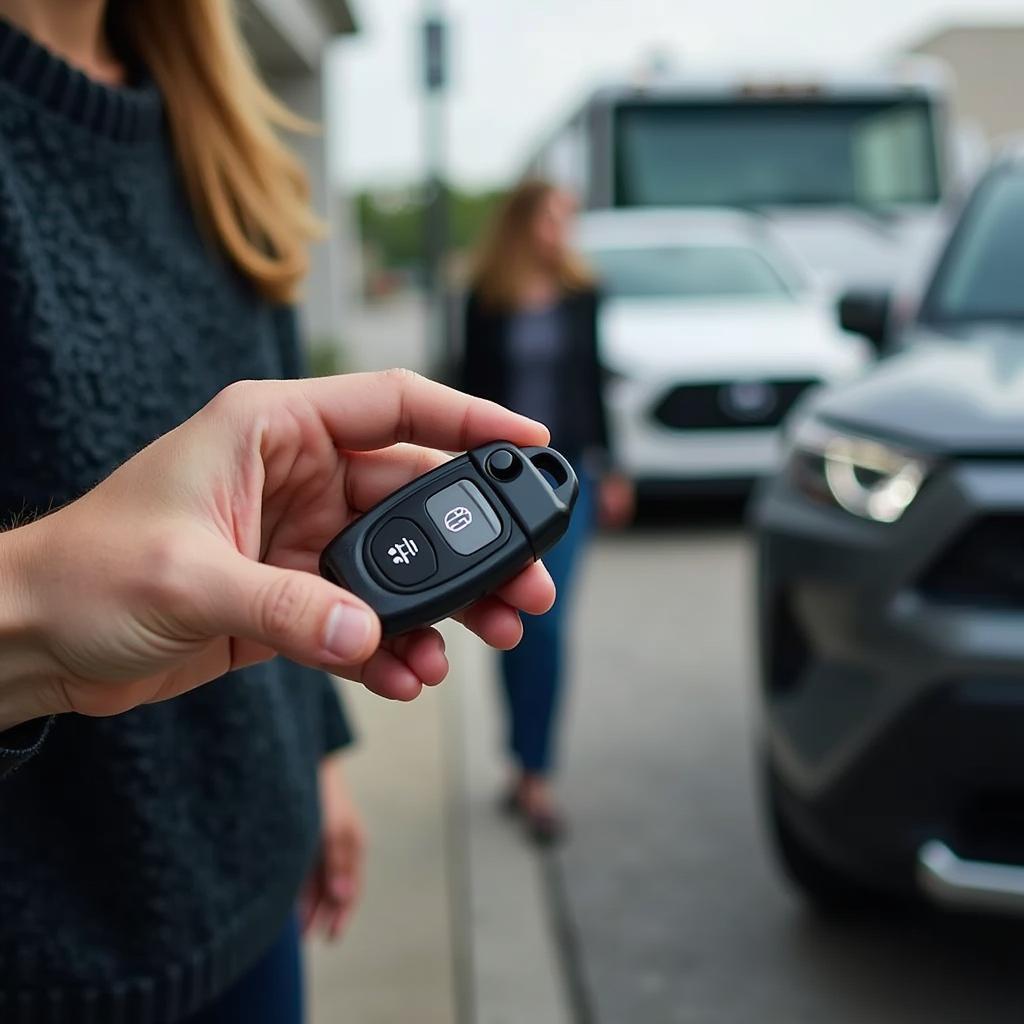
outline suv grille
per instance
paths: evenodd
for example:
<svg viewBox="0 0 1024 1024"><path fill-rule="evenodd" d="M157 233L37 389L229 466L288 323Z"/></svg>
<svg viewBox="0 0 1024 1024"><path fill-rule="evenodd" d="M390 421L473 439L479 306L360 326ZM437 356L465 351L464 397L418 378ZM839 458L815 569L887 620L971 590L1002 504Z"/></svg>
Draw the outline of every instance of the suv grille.
<svg viewBox="0 0 1024 1024"><path fill-rule="evenodd" d="M967 529L926 572L920 583L920 591L930 599L949 604L968 604L999 608L1024 607L1024 515L1001 515L983 518Z"/></svg>
<svg viewBox="0 0 1024 1024"><path fill-rule="evenodd" d="M652 410L653 419L667 427L680 430L767 428L778 426L789 412L799 397L809 388L817 384L816 380L786 380L782 381L729 381L676 386L665 395Z"/></svg>

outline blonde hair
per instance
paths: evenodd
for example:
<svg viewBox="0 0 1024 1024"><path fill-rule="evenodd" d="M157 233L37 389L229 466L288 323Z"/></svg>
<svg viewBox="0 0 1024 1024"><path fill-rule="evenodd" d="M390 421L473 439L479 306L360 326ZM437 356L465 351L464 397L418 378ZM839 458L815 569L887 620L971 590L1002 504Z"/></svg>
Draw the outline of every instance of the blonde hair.
<svg viewBox="0 0 1024 1024"><path fill-rule="evenodd" d="M534 265L530 254L532 226L544 202L560 191L556 185L540 179L527 179L514 188L503 200L492 221L477 254L472 275L472 284L484 305L494 308L511 308L520 300L524 284ZM567 292L583 290L593 285L593 276L582 257L570 250L565 250L554 269L560 287Z"/></svg>
<svg viewBox="0 0 1024 1024"><path fill-rule="evenodd" d="M231 0L119 0L111 5L110 24L154 78L163 95L178 163L193 207L200 224L265 298L276 302L292 302L309 267L309 242L324 232L310 206L308 181L301 163L278 137L277 130L308 131L313 127L278 102L261 79L243 42Z"/></svg>

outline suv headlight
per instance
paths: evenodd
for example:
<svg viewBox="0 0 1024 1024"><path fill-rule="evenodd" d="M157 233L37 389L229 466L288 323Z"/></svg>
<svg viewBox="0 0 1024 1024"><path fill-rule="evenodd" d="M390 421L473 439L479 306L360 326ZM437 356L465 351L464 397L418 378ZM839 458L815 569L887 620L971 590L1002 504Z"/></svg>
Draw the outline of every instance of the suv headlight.
<svg viewBox="0 0 1024 1024"><path fill-rule="evenodd" d="M808 419L797 428L790 440L792 446L787 467L790 478L796 487L813 499L839 506L854 515L881 523L892 523L898 520L916 497L930 470L930 463L926 458L902 450L894 446L833 429L817 420Z"/></svg>

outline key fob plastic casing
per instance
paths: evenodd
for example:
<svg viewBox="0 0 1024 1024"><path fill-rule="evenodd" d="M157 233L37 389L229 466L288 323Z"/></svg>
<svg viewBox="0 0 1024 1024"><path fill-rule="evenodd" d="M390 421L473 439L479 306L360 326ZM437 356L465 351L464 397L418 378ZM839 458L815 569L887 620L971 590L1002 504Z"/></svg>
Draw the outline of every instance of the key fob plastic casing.
<svg viewBox="0 0 1024 1024"><path fill-rule="evenodd" d="M554 449L538 447L520 448L500 440L472 450L407 485L361 517L331 541L320 556L320 574L364 599L379 615L386 636L433 624L492 592L550 549L567 530L578 491L578 480L569 462Z"/></svg>

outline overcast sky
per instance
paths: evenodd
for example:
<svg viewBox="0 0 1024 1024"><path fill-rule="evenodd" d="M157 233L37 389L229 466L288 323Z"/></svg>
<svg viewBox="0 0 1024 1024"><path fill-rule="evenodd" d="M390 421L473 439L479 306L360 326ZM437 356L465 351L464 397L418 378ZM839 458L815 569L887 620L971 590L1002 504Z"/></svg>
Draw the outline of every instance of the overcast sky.
<svg viewBox="0 0 1024 1024"><path fill-rule="evenodd" d="M449 163L453 179L471 187L501 183L517 173L535 143L597 82L636 71L652 53L670 53L678 63L718 64L745 68L791 66L804 69L854 62L895 51L948 22L1024 20L1024 0L988 0L984 3L924 0L710 0L447 0L445 7L451 28L451 67ZM336 176L347 185L390 185L413 181L423 169L420 118L418 29L427 0L352 0L361 31L336 45L330 61L332 162Z"/></svg>

